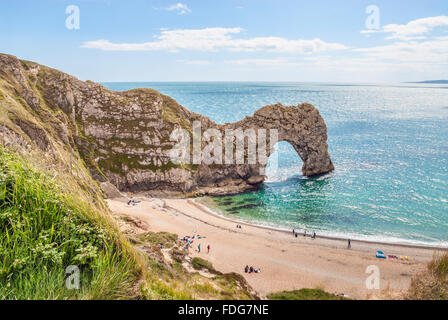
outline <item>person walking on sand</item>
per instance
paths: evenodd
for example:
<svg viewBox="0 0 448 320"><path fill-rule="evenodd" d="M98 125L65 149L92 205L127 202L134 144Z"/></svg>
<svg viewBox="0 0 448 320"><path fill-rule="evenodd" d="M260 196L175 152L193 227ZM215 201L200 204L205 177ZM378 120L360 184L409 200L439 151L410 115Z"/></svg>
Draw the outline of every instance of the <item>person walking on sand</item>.
<svg viewBox="0 0 448 320"><path fill-rule="evenodd" d="M199 254L200 253L201 245L199 243L197 247L198 249Z"/></svg>
<svg viewBox="0 0 448 320"><path fill-rule="evenodd" d="M352 240L348 239L348 243L347 248L350 249L351 249L351 241Z"/></svg>
<svg viewBox="0 0 448 320"><path fill-rule="evenodd" d="M209 255L210 249L210 245L208 245L207 248L208 251L207 252Z"/></svg>

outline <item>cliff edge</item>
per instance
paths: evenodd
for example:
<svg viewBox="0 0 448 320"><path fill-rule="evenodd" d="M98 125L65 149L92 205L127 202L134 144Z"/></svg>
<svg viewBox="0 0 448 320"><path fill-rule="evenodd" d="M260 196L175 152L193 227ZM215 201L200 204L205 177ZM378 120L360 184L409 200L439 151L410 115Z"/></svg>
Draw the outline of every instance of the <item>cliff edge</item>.
<svg viewBox="0 0 448 320"><path fill-rule="evenodd" d="M178 129L190 133L194 140L194 124L200 124L202 133L214 128L215 137L199 138L201 151L209 143L215 142L218 135L225 136L228 130L248 132L252 130L256 132L254 136L246 135L243 144L246 152L252 140L258 149L263 144L258 133L276 130L276 141L289 141L303 160L302 174L310 176L326 173L334 169L328 151L326 126L316 107L306 103L295 106L270 105L260 109L252 116L235 123L217 124L208 118L185 109L171 98L151 89L138 89L122 92L111 91L99 84L91 81L84 82L57 70L0 53L0 140L4 145L41 151L46 157L61 157L61 150L67 151L64 155L74 161L83 161L93 178L101 182L109 181L122 191L141 191L160 190L190 194L231 194L255 189L264 180L263 171L266 161L250 162L246 153L244 163L226 163L225 150L217 156L223 160L208 164L193 161L177 162L172 160L172 150L178 143L172 134ZM267 160L271 152L274 140L270 137L265 144L269 144L265 154ZM188 159L194 151L193 142L188 153ZM236 149L230 153L236 155ZM237 144L233 139L231 145Z"/></svg>

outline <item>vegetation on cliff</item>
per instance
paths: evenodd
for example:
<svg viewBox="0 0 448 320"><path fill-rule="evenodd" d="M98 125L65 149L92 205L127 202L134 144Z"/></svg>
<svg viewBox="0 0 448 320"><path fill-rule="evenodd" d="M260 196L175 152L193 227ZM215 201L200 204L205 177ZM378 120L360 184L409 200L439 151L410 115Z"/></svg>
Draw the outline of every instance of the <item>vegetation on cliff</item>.
<svg viewBox="0 0 448 320"><path fill-rule="evenodd" d="M132 289L137 279L142 276L142 267L129 245L105 216L102 198L91 199L98 204L87 203L79 190L71 188L70 192L61 185L56 178L31 165L23 158L0 147L0 299L65 299L69 298L96 299L114 299L132 297ZM67 277L66 268L72 264L80 269L80 290L69 289L64 285Z"/></svg>
<svg viewBox="0 0 448 320"><path fill-rule="evenodd" d="M413 300L448 300L448 253L440 254L441 253L435 255L432 261L428 263L427 270L415 276L408 291L407 298Z"/></svg>
<svg viewBox="0 0 448 320"><path fill-rule="evenodd" d="M194 269L189 258L179 247L176 235L163 235L146 232L141 236L124 233L120 228L120 217L116 217L108 208L98 181L107 179L98 167L95 140L85 135L82 119L75 114L79 106L89 102L92 97L104 94L112 99L108 103L129 104L141 93L151 102L161 95L152 90L145 90L141 92L111 93L100 85L88 81L82 82L59 71L7 55L0 54L0 299L202 299L217 298L238 299L255 297L248 289L244 279L205 274ZM79 268L81 284L79 290L68 289L65 284L67 279L66 268L72 265ZM74 106L76 94L86 99ZM170 252L161 252L158 241L163 243ZM121 130L110 124L111 129Z"/></svg>
<svg viewBox="0 0 448 320"><path fill-rule="evenodd" d="M323 290L318 288L314 289L310 289L304 288L304 289L289 291L285 291L274 293L268 295L268 299L273 300L346 300L344 297L338 296L327 292Z"/></svg>
<svg viewBox="0 0 448 320"><path fill-rule="evenodd" d="M105 204L100 194L81 188L73 175L50 168L32 158L20 155L0 145L0 299L226 299L250 299L256 297L241 276L234 274L223 274L213 269L195 270L196 264L182 248L175 234L144 232L135 234L124 234L119 228L114 217ZM80 269L80 289L66 288L66 268L72 265Z"/></svg>
<svg viewBox="0 0 448 320"><path fill-rule="evenodd" d="M142 89L122 93L112 92L93 82L82 82L59 71L7 55L0 54L0 299L248 299L257 297L240 274L221 274L207 261L197 258L190 259L175 235L137 230L129 235L121 231L118 223L134 224L123 217L117 217L108 209L97 181L113 178L116 185L129 183L121 177L129 169L141 175L136 187L173 187L188 181L188 189L195 185L191 173L199 170L198 166L175 166L163 161L165 152L171 146L166 139L174 126L187 127L187 122L202 117L186 110L171 99L152 90ZM276 110L297 113L306 128L319 128L314 148L328 170L333 168L327 152L325 124L314 107L304 104L296 108L276 105L264 108L242 121L249 127L276 114ZM414 278L408 294L408 299L448 299L448 254L434 258L427 271ZM339 298L319 290L304 289L268 295L272 299L328 299ZM79 267L81 284L79 291L68 289L65 285L67 277L66 268L71 265ZM202 172L205 181L212 181L216 171ZM312 160L308 171L321 170L312 165L320 162ZM154 153L150 161L144 158L149 150ZM82 116L89 112L98 117ZM215 125L209 120L203 120L210 126ZM109 119L111 113L118 118Z"/></svg>
<svg viewBox="0 0 448 320"><path fill-rule="evenodd" d="M191 134L193 121L200 121L202 130L213 129L222 135L227 129L234 130L278 130L278 140L290 142L304 161L303 174L308 176L326 173L335 169L328 154L327 129L324 121L316 108L308 103L288 107L277 104L258 109L253 115L235 123L217 124L208 118L187 110L173 99L152 89L136 89L123 92L112 91L93 81L81 81L60 71L8 55L0 54L0 96L8 106L6 114L0 115L0 120L6 119L9 128L20 135L31 138L28 142L36 145L44 152L54 151L54 141L62 142L81 158L95 180L108 180L122 191L137 191L160 190L185 193L196 192L212 194L232 194L255 189L259 183L252 183L251 178L260 176L265 163L224 164L222 157L210 166L193 165L186 161L181 164L173 164L170 152L176 144L171 135L175 129L184 129ZM206 147L208 142L202 139L200 147ZM24 113L29 113L33 117L24 117Z"/></svg>

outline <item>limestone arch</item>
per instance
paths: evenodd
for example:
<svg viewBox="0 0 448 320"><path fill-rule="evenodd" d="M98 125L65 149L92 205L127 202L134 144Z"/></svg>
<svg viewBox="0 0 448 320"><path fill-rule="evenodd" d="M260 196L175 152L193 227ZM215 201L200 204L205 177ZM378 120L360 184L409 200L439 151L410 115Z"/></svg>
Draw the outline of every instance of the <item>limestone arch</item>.
<svg viewBox="0 0 448 320"><path fill-rule="evenodd" d="M281 104L277 104L266 106L256 111L252 117L245 117L245 119L225 126L232 129L244 129L249 128L270 130L275 129L278 131L278 138L277 142L289 142L303 162L302 173L305 176L314 176L330 172L334 170L334 166L330 158L327 141L327 127L317 108L308 103L303 103L296 106L284 106ZM250 174L253 176L267 165L257 164L255 165L248 165ZM273 148L268 148L267 158L269 158Z"/></svg>

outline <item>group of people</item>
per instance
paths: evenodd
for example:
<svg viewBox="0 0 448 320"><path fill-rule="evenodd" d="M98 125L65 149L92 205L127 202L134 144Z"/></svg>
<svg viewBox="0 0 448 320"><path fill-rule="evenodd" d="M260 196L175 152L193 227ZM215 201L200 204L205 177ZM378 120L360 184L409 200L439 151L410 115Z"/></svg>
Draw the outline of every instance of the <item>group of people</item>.
<svg viewBox="0 0 448 320"><path fill-rule="evenodd" d="M292 231L294 237L297 238L299 234L294 228ZM315 239L316 237L316 232L313 231L312 235L311 236L312 239ZM304 229L303 237L306 237L307 233L306 229L305 231Z"/></svg>
<svg viewBox="0 0 448 320"><path fill-rule="evenodd" d="M195 238L196 239L202 239L206 238L205 236L195 235L191 236L193 237L187 236L182 237L184 238L180 238L180 242L181 241L185 242L184 250L188 250L191 245L193 244ZM197 250L200 254L201 250L201 244L199 243L197 247ZM210 244L208 244L207 247L207 253L211 252L210 251Z"/></svg>
<svg viewBox="0 0 448 320"><path fill-rule="evenodd" d="M347 242L347 249L351 249L351 239L348 239ZM294 237L297 238L299 234L298 233L294 228L292 231ZM316 232L313 231L312 235L311 236L312 239L315 239L316 237ZM307 232L308 231L304 230L303 236L306 237L307 233Z"/></svg>
<svg viewBox="0 0 448 320"><path fill-rule="evenodd" d="M261 273L261 269L259 268L260 269L255 269L254 267L246 265L245 270L244 268L245 273Z"/></svg>
<svg viewBox="0 0 448 320"><path fill-rule="evenodd" d="M185 244L184 249L187 250L188 250L190 246L191 246L194 241L191 237L187 236L184 237L179 239L181 240L179 241L183 241Z"/></svg>
<svg viewBox="0 0 448 320"><path fill-rule="evenodd" d="M236 225L236 228L241 229L242 229L242 226L240 225Z"/></svg>
<svg viewBox="0 0 448 320"><path fill-rule="evenodd" d="M198 253L202 252L201 251L201 244L198 244L197 249ZM207 253L210 253L210 248L211 248L209 243L207 246Z"/></svg>

